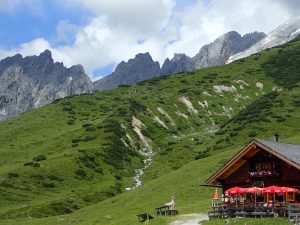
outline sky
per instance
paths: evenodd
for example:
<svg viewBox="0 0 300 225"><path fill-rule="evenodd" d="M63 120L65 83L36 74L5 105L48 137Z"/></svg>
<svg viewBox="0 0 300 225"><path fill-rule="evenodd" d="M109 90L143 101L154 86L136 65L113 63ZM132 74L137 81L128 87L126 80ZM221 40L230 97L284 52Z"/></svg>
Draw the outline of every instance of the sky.
<svg viewBox="0 0 300 225"><path fill-rule="evenodd" d="M93 81L111 73L119 62L134 58L137 53L149 52L154 60L162 64L167 57L172 58L175 53L184 53L192 57L198 52L202 45L207 44L228 31L234 30L243 35L250 32L259 31L267 33L288 20L300 15L300 0L294 0L150 0L0 0L0 59L20 53L24 56L33 55L38 55L46 49L50 50L55 61L63 62L67 67L77 64L82 64Z"/></svg>

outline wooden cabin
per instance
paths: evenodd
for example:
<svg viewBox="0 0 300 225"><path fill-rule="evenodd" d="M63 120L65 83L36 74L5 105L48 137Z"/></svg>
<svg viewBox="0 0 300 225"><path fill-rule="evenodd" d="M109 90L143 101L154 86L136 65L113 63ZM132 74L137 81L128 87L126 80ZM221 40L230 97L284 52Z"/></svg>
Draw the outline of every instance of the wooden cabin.
<svg viewBox="0 0 300 225"><path fill-rule="evenodd" d="M291 187L300 189L300 145L289 144L258 139L254 139L239 152L205 182L209 185L221 185L224 191L232 187L238 186L241 187L249 187L253 186L260 187L265 187L273 185ZM300 200L298 196L291 200L296 201Z"/></svg>

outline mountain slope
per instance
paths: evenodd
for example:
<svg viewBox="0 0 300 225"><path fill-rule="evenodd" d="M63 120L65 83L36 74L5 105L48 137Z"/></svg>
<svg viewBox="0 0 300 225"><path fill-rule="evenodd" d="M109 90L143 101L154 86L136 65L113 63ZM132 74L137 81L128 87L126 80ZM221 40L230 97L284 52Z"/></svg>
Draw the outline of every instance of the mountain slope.
<svg viewBox="0 0 300 225"><path fill-rule="evenodd" d="M244 50L250 47L261 39L266 35L263 33L255 32L242 36L236 32L232 31L225 34L218 38L214 42L204 46L200 49L199 53L192 58L189 57L184 54L175 54L172 59L166 59L161 69L159 63L153 61L149 53L142 54L138 54L135 58L130 60L126 63L122 62L118 65L114 73L95 82L93 87L97 90L107 90L118 87L119 85L132 84L155 77L163 75L169 75L182 72L186 72L208 67L225 64L231 55Z"/></svg>
<svg viewBox="0 0 300 225"><path fill-rule="evenodd" d="M197 69L221 65L225 64L229 58L231 56L245 50L249 48L265 37L265 34L261 32L255 32L247 34L243 36L234 31L232 31L223 35L210 44L203 46L200 50L198 54L193 57L194 65L194 69Z"/></svg>
<svg viewBox="0 0 300 225"><path fill-rule="evenodd" d="M274 30L270 32L267 36L257 43L250 48L245 50L245 51L238 53L235 55L231 56L227 63L229 63L236 60L247 57L251 55L262 51L268 48L269 48L283 44L284 44L296 38L300 33L300 17L297 17L283 24Z"/></svg>
<svg viewBox="0 0 300 225"><path fill-rule="evenodd" d="M79 65L74 66L70 68L65 68L62 63L54 63L50 51L47 50L38 56L34 56L22 58L22 55L16 55L12 57L9 57L0 61L0 120L5 120L16 116L23 112L30 110L52 102L56 99L78 94L83 93L90 93L93 89L91 81L85 73L83 67Z"/></svg>
<svg viewBox="0 0 300 225"><path fill-rule="evenodd" d="M153 212L154 208L159 206L169 199L171 195L176 196L177 204L177 208L181 214L205 212L210 205L214 190L213 188L200 187L199 184L203 184L206 179L224 163L237 151L241 149L250 139L248 134L254 130L259 137L268 139L272 137L274 130L284 130L281 136L281 141L299 144L300 136L299 124L300 106L294 103L300 93L299 86L286 91L280 92L276 97L276 99L266 110L285 117L286 121L276 122L277 118L272 115L267 115L265 120L253 121L247 126L241 127L239 121L243 114L252 115L253 108L257 108L257 114L265 114L265 109L257 106L265 103L264 97L247 107L242 114L235 117L232 123L230 121L224 128L227 133L217 135L214 153L210 156L205 157L189 163L178 170L163 175L159 178L149 181L141 187L135 190L121 194L117 196L99 203L79 210L71 214L62 216L56 216L45 218L30 218L19 220L4 220L2 224L43 224L47 225L59 223L60 224L103 224L132 225L139 224L135 215L144 212ZM167 224L176 217L157 217L150 223L155 225L162 224ZM226 140L226 136L230 137L229 146L224 147L224 140ZM265 224L271 224L275 221L265 221ZM286 224L284 219L278 224ZM288 108L282 107L282 101Z"/></svg>
<svg viewBox="0 0 300 225"><path fill-rule="evenodd" d="M112 74L105 77L93 83L95 90L106 90L118 87L119 85L126 84L131 84L139 82L145 80L150 79L156 76L159 76L160 72L160 67L158 62L154 62L151 57L149 53L140 54L142 53L136 55L134 59L130 59L126 64L123 60L117 67L116 70Z"/></svg>
<svg viewBox="0 0 300 225"><path fill-rule="evenodd" d="M136 214L146 211L150 212L174 194L177 198L178 209L183 213L204 212L209 205L213 191L198 187L213 172L252 137L271 138L274 132L280 132L282 140L299 143L299 125L300 120L298 58L300 50L300 40L288 44L227 65L166 77L161 77L129 86L124 86L111 91L100 92L63 99L20 116L12 120L0 123L0 199L0 224L69 224L137 224ZM285 64L289 66L285 71L289 72L289 84L282 84L279 77L274 76L274 71L283 69ZM142 187L123 193L126 188L135 186L141 178L143 183ZM166 224L167 218L156 218L152 224ZM142 167L144 175L136 180L132 177L141 174Z"/></svg>

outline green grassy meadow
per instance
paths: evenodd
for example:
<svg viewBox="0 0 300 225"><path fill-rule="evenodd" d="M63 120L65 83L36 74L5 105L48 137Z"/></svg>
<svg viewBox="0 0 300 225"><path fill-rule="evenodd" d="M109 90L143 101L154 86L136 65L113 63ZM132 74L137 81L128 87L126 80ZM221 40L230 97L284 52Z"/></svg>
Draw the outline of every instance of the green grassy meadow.
<svg viewBox="0 0 300 225"><path fill-rule="evenodd" d="M25 113L14 119L0 123L0 224L44 224L69 224L130 225L139 224L136 215L145 212L151 213L174 195L180 214L205 213L210 205L214 189L200 186L214 172L254 137L270 140L275 132L280 134L280 141L300 144L300 94L299 81L300 41L296 40L285 45L277 47L227 65L164 77L160 77L131 86L125 85L114 90L76 96L59 100L49 105ZM138 129L154 152L151 165L145 169L142 178L143 185L127 192L125 188L134 186L135 169L143 168L143 160L147 159L144 150L147 146L138 133ZM166 224L177 218L173 217L156 217L150 224ZM204 224L224 224L223 220L215 220ZM256 220L245 220L247 224L258 224ZM285 219L276 220L277 224L285 224ZM133 124L134 117L140 122L139 126ZM267 224L274 220L267 219L262 221ZM231 223L241 224L239 219Z"/></svg>

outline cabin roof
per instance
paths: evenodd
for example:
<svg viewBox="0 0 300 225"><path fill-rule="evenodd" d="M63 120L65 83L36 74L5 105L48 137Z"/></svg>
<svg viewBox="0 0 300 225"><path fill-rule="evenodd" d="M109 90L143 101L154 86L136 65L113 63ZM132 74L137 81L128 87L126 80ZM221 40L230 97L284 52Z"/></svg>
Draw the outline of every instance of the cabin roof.
<svg viewBox="0 0 300 225"><path fill-rule="evenodd" d="M206 182L208 184L212 184L216 182L220 178L225 176L226 177L239 168L244 163L243 158L244 156L251 157L255 154L255 151L251 151L251 149L256 149L256 145L268 152L272 154L291 165L300 170L300 145L290 144L271 141L264 140L260 139L252 139L251 142L242 149L236 154L225 164L209 178Z"/></svg>
<svg viewBox="0 0 300 225"><path fill-rule="evenodd" d="M260 142L262 144L266 146L279 154L280 154L290 160L300 165L300 145L299 145L284 143L270 141L258 139L254 139Z"/></svg>

